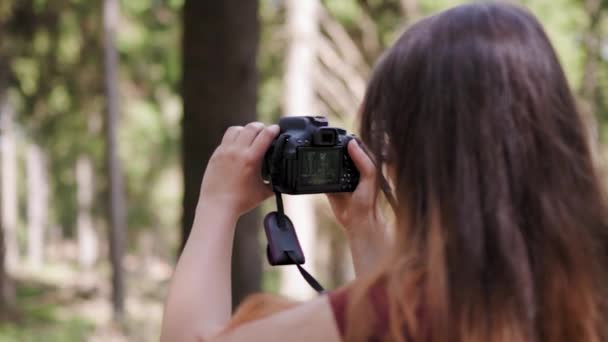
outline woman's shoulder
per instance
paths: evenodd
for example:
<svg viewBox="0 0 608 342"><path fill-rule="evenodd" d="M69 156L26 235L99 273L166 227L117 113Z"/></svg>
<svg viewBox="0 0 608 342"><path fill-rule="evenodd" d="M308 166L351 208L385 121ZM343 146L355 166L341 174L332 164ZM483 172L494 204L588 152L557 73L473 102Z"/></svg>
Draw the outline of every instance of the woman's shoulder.
<svg viewBox="0 0 608 342"><path fill-rule="evenodd" d="M350 305L357 301L356 305L362 306L371 311L372 315L367 315L368 318L374 320L373 329L374 335L383 336L389 331L389 302L385 282L380 280L374 283L370 286L360 288L361 285L354 283L328 293L328 297L336 325L341 336L345 338L348 327L349 315L352 311Z"/></svg>
<svg viewBox="0 0 608 342"><path fill-rule="evenodd" d="M328 296L321 296L306 302L298 302L274 295L264 294L256 294L245 300L234 315L226 329L210 341L273 341L277 340L300 341L340 341L341 337L334 321L332 308Z"/></svg>
<svg viewBox="0 0 608 342"><path fill-rule="evenodd" d="M311 340L338 341L345 339L349 328L348 323L354 321L348 318L353 302L360 309L366 310L366 322L371 328L371 336L386 336L389 331L389 301L384 281L379 281L369 286L362 287L361 283L355 282L340 288L327 292L323 295L306 302L295 301L279 296L267 294L257 294L249 297L241 304L225 330L212 340L229 341L265 341L272 340L307 341Z"/></svg>

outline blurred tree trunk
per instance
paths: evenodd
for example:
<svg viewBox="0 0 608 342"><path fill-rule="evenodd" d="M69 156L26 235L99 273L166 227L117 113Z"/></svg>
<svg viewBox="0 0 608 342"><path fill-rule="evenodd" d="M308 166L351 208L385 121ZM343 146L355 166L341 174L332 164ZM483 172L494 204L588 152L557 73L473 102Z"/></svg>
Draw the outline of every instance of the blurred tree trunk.
<svg viewBox="0 0 608 342"><path fill-rule="evenodd" d="M7 251L5 237L4 235L7 229L5 225L7 221L5 215L8 212L15 209L15 222L16 220L16 190L14 194L15 198L10 198L13 194L5 191L4 183L6 171L10 172L11 167L5 167L5 163L6 159L4 154L5 150L5 136L12 134L6 130L11 128L6 126L6 121L11 119L8 115L6 110L8 101L7 95L9 66L8 59L3 53L4 41L2 36L4 27L2 18L0 15L0 177L2 189L0 191L0 320L6 320L14 309L15 299L14 285L9 278L7 272L6 263ZM5 206L8 206L9 210L5 210ZM9 197L5 197L8 193Z"/></svg>
<svg viewBox="0 0 608 342"><path fill-rule="evenodd" d="M125 247L126 213L121 163L118 152L119 151L117 138L119 123L119 115L120 109L119 104L118 55L116 45L116 31L119 15L119 5L118 0L104 0L103 9L104 44L104 79L107 108L106 109L106 165L109 176L109 200L108 204L109 216L109 238L110 256L112 267L112 302L115 321L122 322L124 317L124 300L125 296L124 273L122 262Z"/></svg>
<svg viewBox="0 0 608 342"><path fill-rule="evenodd" d="M400 0L402 11L407 19L408 23L411 23L412 21L417 19L420 15L420 11L419 7L418 0Z"/></svg>
<svg viewBox="0 0 608 342"><path fill-rule="evenodd" d="M209 158L219 143L226 128L232 125L241 125L256 119L256 108L258 76L256 61L259 37L258 0L234 0L212 1L186 0L183 13L184 23L183 48L183 72L182 87L184 106L182 125L182 155L184 182L182 248L190 232L199 195L201 180ZM237 305L246 295L261 290L261 266L259 235L260 216L256 209L241 217L237 225L232 264L232 284L233 306Z"/></svg>
<svg viewBox="0 0 608 342"><path fill-rule="evenodd" d="M9 271L16 269L19 263L19 248L17 236L18 203L17 182L17 169L16 144L14 132L14 111L7 101L0 102L0 130L2 130L2 142L0 146L1 170L0 187L2 202L2 225L6 250L5 259L5 266Z"/></svg>
<svg viewBox="0 0 608 342"><path fill-rule="evenodd" d="M287 9L287 25L289 37L284 85L284 110L287 115L314 115L315 92L313 86L317 55L316 48L319 31L318 24L320 5L318 0L290 0L286 1ZM299 196L285 197L285 211L294 223L301 244L307 261L307 268L312 274L316 274L316 257L315 248L321 245L317 241L314 204L312 196ZM314 295L312 288L303 280L296 267L284 267L282 271L281 292L294 298L307 299Z"/></svg>
<svg viewBox="0 0 608 342"><path fill-rule="evenodd" d="M590 146L597 157L600 132L596 116L601 99L598 75L598 68L601 64L602 34L602 30L601 19L604 13L601 2L601 0L584 0L584 9L588 19L588 25L583 34L583 44L585 52L585 58L580 93L583 100L583 112L590 134Z"/></svg>
<svg viewBox="0 0 608 342"><path fill-rule="evenodd" d="M47 172L47 162L45 153L37 143L33 142L28 145L26 155L27 191L27 216L28 220L27 229L27 260L30 267L37 269L41 267L44 260L44 246L45 235L48 224L48 203L49 182Z"/></svg>
<svg viewBox="0 0 608 342"><path fill-rule="evenodd" d="M77 218L78 258L79 266L86 271L90 271L96 263L98 256L98 237L94 225L91 211L93 203L95 189L93 171L93 164L90 156L86 154L82 154L77 160L75 169L77 189L77 203L78 207Z"/></svg>

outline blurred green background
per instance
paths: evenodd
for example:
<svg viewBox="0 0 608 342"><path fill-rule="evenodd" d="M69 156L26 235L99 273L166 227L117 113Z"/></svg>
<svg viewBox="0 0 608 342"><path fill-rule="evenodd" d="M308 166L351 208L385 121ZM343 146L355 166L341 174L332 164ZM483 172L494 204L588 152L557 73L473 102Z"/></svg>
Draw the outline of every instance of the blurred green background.
<svg viewBox="0 0 608 342"><path fill-rule="evenodd" d="M332 124L354 130L358 105L373 63L397 35L418 19L464 2L453 0L245 0L241 1L163 0L0 0L0 149L2 250L0 266L0 341L145 341L158 339L164 299L172 269L187 231L206 160L226 127L256 119L270 124L285 114L324 114ZM526 7L541 20L556 48L591 132L590 136L599 162L603 160L608 114L608 0L523 0L514 2ZM286 207L301 235L311 269L330 289L353 278L348 251L323 196L306 196ZM238 237L234 268L236 301L249 293L264 290L304 299L313 295L295 272L270 268L262 257L265 242L258 226L262 214L274 207L271 201L241 223L247 232Z"/></svg>

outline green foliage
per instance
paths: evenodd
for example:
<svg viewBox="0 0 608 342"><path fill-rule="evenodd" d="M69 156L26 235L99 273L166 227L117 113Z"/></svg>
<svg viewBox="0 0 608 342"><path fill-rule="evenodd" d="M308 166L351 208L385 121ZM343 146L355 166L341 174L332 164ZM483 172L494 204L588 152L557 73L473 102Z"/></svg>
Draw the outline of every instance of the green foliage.
<svg viewBox="0 0 608 342"><path fill-rule="evenodd" d="M102 125L104 109L103 98L101 23L100 3L75 0L29 0L11 3L3 2L0 13L13 13L13 17L8 22L10 37L8 44L14 82L11 93L29 138L43 145L49 155L53 184L53 220L62 226L68 235L74 231L76 206L75 197L74 165L79 155L86 153L93 158L98 179L97 212L103 216L104 192L104 150ZM124 161L129 208L129 228L137 230L160 224L167 229L176 224L180 192L177 166L179 162L179 80L181 76L180 12L184 0L123 0L118 42L121 66L122 121L120 131L120 152ZM322 0L328 12L341 24L371 66L384 47L388 46L407 23L398 0L383 1L361 0ZM260 8L262 30L258 61L260 76L258 111L261 121L275 122L281 114L283 63L287 43L284 29L285 11L282 2L262 0ZM585 53L580 39L588 21L581 0L522 0L542 21L558 51L574 89L580 88ZM420 15L426 15L465 2L460 0L419 1ZM364 36L371 33L377 36L378 46L365 45ZM156 210L157 203L168 203L175 200L175 205Z"/></svg>
<svg viewBox="0 0 608 342"><path fill-rule="evenodd" d="M121 59L122 120L119 135L120 152L125 170L129 210L128 215L128 224L133 234L140 230L154 228L162 234L175 233L179 222L181 187L179 179L179 119L181 111L178 89L181 76L181 57L179 11L183 1L168 1L130 0L121 2L123 19L118 42Z"/></svg>
<svg viewBox="0 0 608 342"><path fill-rule="evenodd" d="M356 21L361 15L361 9L358 4L354 1L328 0L323 3L327 8L338 20L344 24L352 27L357 25Z"/></svg>
<svg viewBox="0 0 608 342"><path fill-rule="evenodd" d="M12 102L17 106L20 121L26 129L27 139L41 144L48 155L52 185L52 202L51 215L53 222L60 225L68 236L73 235L77 207L74 169L76 161L81 154L88 154L94 160L97 188L96 213L104 216L105 192L104 139L103 60L101 34L101 3L76 0L55 1L39 0L19 2L12 11L14 15L7 24L10 34L9 48L13 83L11 93ZM175 174L179 156L178 137L179 100L177 90L181 73L179 10L183 0L162 1L121 1L122 14L118 39L120 63L122 118L119 143L128 185L129 227L134 229L155 226L160 222L170 230L176 225L180 194L174 183L179 181L174 175L168 194L154 192L157 182L166 182L166 173ZM160 211L154 206L158 200L152 193L174 202Z"/></svg>
<svg viewBox="0 0 608 342"><path fill-rule="evenodd" d="M584 33L586 26L586 15L582 7L581 2L569 0L525 0L521 3L531 10L542 22L552 42L558 53L561 63L565 69L570 82L574 89L579 89L582 76L584 51L581 39Z"/></svg>

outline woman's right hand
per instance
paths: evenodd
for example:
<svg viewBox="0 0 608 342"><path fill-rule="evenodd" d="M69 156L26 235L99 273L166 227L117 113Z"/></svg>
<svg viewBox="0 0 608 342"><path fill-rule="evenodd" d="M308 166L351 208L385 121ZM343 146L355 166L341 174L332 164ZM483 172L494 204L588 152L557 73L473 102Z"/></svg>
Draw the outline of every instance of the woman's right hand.
<svg viewBox="0 0 608 342"><path fill-rule="evenodd" d="M386 223L376 200L378 193L377 171L375 166L370 158L359 145L357 141L351 140L347 146L349 154L360 174L360 180L354 192L350 193L333 193L327 194L331 207L339 224L342 226L349 241L356 274L360 275L367 272L369 268L373 267L387 246L386 233Z"/></svg>

